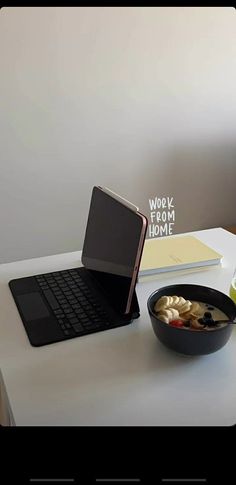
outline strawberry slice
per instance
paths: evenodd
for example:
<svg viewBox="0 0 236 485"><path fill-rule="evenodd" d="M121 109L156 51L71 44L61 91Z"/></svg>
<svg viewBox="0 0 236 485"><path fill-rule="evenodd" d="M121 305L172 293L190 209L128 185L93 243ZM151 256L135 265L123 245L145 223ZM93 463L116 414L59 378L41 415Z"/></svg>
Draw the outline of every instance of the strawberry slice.
<svg viewBox="0 0 236 485"><path fill-rule="evenodd" d="M184 326L184 322L180 319L177 319L170 321L169 324L176 327L182 327Z"/></svg>

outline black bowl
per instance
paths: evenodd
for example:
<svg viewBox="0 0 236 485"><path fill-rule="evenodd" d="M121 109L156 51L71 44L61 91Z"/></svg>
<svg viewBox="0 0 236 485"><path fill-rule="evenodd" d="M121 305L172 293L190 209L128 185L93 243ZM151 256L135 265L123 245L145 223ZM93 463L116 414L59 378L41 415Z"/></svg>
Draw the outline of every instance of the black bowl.
<svg viewBox="0 0 236 485"><path fill-rule="evenodd" d="M218 308L224 312L230 320L236 319L236 306L232 300L226 295L217 290L203 286L191 284L177 284L160 288L151 294L147 303L149 313L154 332L160 341L169 348L183 354L192 355L202 355L211 353L216 351L224 346L230 338L234 325L230 324L210 330L195 331L190 329L178 328L167 324L159 319L153 309L156 302L161 296L181 296L186 299L198 301L212 305Z"/></svg>

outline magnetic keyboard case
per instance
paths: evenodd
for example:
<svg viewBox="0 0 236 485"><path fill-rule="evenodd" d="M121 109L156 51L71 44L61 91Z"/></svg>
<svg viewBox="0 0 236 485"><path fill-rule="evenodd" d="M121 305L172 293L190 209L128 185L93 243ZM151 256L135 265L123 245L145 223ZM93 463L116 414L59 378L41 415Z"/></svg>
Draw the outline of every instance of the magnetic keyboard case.
<svg viewBox="0 0 236 485"><path fill-rule="evenodd" d="M89 276L89 271L83 267L55 272L15 279L9 282L9 286L30 342L34 346L40 346L68 339L109 329L129 324L133 319L138 318L140 314L138 301L135 291L131 307L131 313L123 315L117 312L100 290L92 285ZM53 300L50 292L41 288L37 278L39 279L49 275L58 275L62 274L73 272L82 277L87 286L92 290L92 295L100 302L102 309L106 312L107 318L101 321L104 323L85 327L81 330L80 325L76 324L72 325L68 321L68 327L62 328L59 323L60 317L53 308Z"/></svg>

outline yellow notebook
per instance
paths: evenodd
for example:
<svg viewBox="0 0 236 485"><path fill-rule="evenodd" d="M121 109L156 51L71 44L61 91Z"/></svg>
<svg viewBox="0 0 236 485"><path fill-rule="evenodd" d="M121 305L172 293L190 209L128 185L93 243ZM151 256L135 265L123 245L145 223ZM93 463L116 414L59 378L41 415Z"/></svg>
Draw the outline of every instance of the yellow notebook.
<svg viewBox="0 0 236 485"><path fill-rule="evenodd" d="M147 239L144 244L139 273L140 276L146 275L157 274L163 272L185 269L210 265L215 265L220 263L223 256L195 237L193 236L172 236L165 238L159 238Z"/></svg>

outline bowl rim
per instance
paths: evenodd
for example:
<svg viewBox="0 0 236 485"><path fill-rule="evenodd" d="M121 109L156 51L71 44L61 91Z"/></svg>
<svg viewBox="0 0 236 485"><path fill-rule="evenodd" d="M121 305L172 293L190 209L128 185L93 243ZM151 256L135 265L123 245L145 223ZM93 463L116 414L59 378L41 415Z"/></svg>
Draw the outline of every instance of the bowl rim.
<svg viewBox="0 0 236 485"><path fill-rule="evenodd" d="M209 287L203 285L193 284L183 283L179 283L181 284L173 284L161 287L158 289L152 292L148 298L147 303L148 310L149 314L153 316L158 322L166 328L172 329L171 332L174 328L175 332L177 330L183 332L183 331L190 332L197 334L209 335L212 331L214 335L214 333L220 331L225 331L225 329L229 326L227 325L223 325L225 326L215 328L213 331L205 330L206 329L199 330L195 330L187 328L179 327L175 327L168 324L159 319L158 318L157 316L153 311L150 306L150 301L153 296L159 291L165 288L170 288L176 286L187 286L197 288L202 288L213 291L222 295L230 300L235 307L235 319L233 320L236 320L236 305L232 299L227 295L219 290Z"/></svg>

